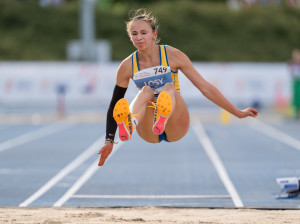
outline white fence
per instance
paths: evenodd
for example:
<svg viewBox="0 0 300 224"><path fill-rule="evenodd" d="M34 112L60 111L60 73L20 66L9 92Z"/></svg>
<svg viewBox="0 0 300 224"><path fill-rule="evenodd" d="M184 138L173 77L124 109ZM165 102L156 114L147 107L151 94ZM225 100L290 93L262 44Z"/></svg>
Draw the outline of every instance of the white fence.
<svg viewBox="0 0 300 224"><path fill-rule="evenodd" d="M59 91L65 89L65 94L66 102L77 104L83 103L88 104L106 105L110 100L115 83L116 73L120 63L96 64L72 62L0 62L0 105L12 105L36 103L46 103L51 104L56 102ZM230 100L235 104L240 104L247 105L257 102L267 106L279 105L288 105L291 95L291 82L288 68L285 63L194 63L194 65L203 77L212 83ZM208 102L183 74L179 72L181 92L184 98L188 104L191 103L196 106ZM126 95L129 100L133 99L137 92L133 82L130 82L130 87Z"/></svg>

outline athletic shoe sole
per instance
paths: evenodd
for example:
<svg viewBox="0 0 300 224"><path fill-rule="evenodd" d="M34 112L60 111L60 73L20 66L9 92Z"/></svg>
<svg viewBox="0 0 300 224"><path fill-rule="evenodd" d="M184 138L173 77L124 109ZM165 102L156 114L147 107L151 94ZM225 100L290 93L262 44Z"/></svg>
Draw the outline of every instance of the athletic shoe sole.
<svg viewBox="0 0 300 224"><path fill-rule="evenodd" d="M156 108L158 116L158 118L153 126L153 129L152 129L154 133L159 135L163 133L165 128L165 125L172 110L172 101L170 95L166 92L161 92L158 97L157 100Z"/></svg>
<svg viewBox="0 0 300 224"><path fill-rule="evenodd" d="M130 140L132 133L132 129L131 116L128 102L125 98L121 98L116 104L113 111L113 116L115 120L117 123L119 130L119 136L120 140L125 141L126 141Z"/></svg>

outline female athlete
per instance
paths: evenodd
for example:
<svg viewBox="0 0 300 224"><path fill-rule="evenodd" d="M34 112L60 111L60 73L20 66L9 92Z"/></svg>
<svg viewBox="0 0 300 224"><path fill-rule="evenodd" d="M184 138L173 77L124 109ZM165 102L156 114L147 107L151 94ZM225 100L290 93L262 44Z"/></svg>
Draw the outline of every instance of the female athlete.
<svg viewBox="0 0 300 224"><path fill-rule="evenodd" d="M177 49L170 46L162 45L157 44L158 29L156 23L156 19L144 9L136 10L134 15L127 24L127 31L131 41L137 50L123 61L120 65L117 73L116 84L113 93L112 99L107 112L106 135L106 140L104 145L98 153L101 154L100 160L98 165L102 166L111 152L113 148L115 133L118 126L119 130L119 138L123 141L130 140L134 128L141 138L150 143L157 143L161 141L173 142L183 138L189 129L190 121L189 113L186 105L181 95L178 80L178 69L184 74L202 94L217 105L239 118L244 118L250 116L255 118L259 112L251 107L244 110L239 110L226 99L217 88L204 79L193 66L190 60L184 53ZM139 90L137 95L130 106L124 97L130 80L132 78Z"/></svg>

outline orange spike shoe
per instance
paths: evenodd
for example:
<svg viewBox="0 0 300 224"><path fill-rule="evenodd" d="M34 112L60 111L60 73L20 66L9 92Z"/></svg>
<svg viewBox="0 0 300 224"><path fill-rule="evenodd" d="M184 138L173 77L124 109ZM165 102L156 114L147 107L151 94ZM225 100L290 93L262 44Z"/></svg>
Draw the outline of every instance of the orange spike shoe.
<svg viewBox="0 0 300 224"><path fill-rule="evenodd" d="M125 141L126 141L130 140L133 132L132 119L131 113L130 112L129 105L127 99L123 98L116 103L116 104L113 111L113 116L115 120L117 123L119 131L119 136L120 140Z"/></svg>
<svg viewBox="0 0 300 224"><path fill-rule="evenodd" d="M161 92L158 97L157 100L155 113L155 117L154 124L152 129L154 133L159 135L163 133L165 128L166 123L170 114L172 110L172 101L170 95L166 92Z"/></svg>

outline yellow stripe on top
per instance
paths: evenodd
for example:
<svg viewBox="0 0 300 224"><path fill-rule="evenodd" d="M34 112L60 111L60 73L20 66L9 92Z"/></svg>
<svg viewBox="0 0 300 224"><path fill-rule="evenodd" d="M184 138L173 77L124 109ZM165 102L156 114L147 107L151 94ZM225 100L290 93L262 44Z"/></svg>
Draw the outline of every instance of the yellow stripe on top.
<svg viewBox="0 0 300 224"><path fill-rule="evenodd" d="M177 91L180 93L180 89L178 76L178 72L176 72L176 73L171 71L173 82L173 84Z"/></svg>
<svg viewBox="0 0 300 224"><path fill-rule="evenodd" d="M160 63L161 66L169 67L167 59L165 45L159 45L160 51L160 57L161 63L160 61L161 65Z"/></svg>
<svg viewBox="0 0 300 224"><path fill-rule="evenodd" d="M162 67L163 66L169 67L168 59L166 49L167 45L159 45L160 49L161 63ZM171 69L171 71L173 82L174 87L176 88L179 93L180 91L178 75L178 72L173 72Z"/></svg>
<svg viewBox="0 0 300 224"><path fill-rule="evenodd" d="M138 72L139 71L137 57L137 51L135 51L132 55L132 61L133 75L134 77L134 74Z"/></svg>
<svg viewBox="0 0 300 224"><path fill-rule="evenodd" d="M168 59L166 49L167 45L160 45L161 53L161 61L162 65L170 67L169 66ZM179 93L180 93L180 89L178 76L178 72L173 72L171 69L171 71L173 82L174 87L176 88Z"/></svg>

